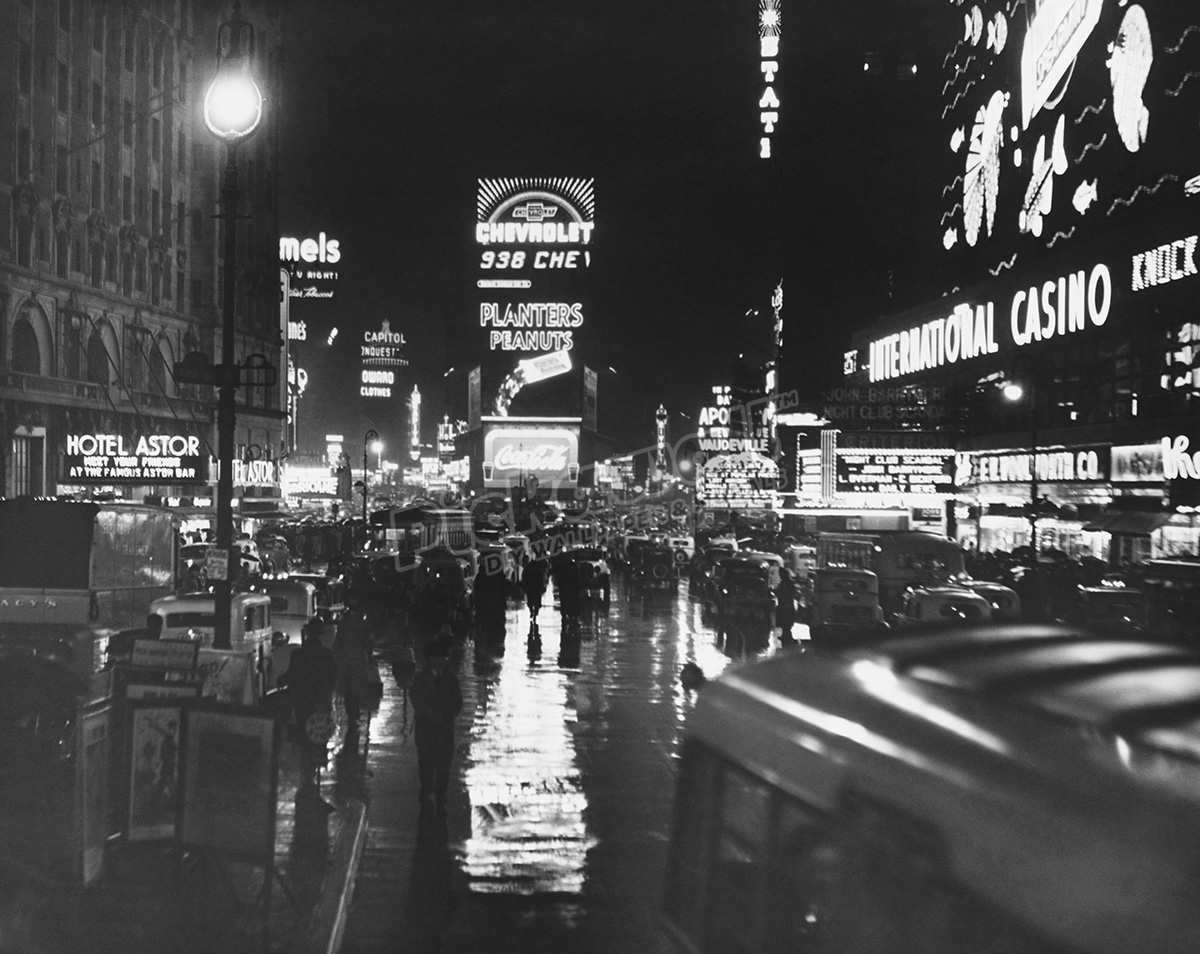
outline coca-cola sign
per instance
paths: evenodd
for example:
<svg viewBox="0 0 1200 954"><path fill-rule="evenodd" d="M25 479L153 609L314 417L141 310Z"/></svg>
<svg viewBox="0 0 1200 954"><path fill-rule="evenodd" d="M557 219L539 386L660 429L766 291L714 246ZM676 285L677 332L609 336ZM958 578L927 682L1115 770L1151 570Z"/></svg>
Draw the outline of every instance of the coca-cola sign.
<svg viewBox="0 0 1200 954"><path fill-rule="evenodd" d="M578 435L569 429L560 427L532 428L502 427L493 428L485 437L483 463L485 486L502 487L532 477L542 484L571 484L578 478Z"/></svg>
<svg viewBox="0 0 1200 954"><path fill-rule="evenodd" d="M547 472L566 471L568 446L555 442L537 444L529 447L505 445L498 451L494 463L496 470L501 471L522 470L534 472Z"/></svg>

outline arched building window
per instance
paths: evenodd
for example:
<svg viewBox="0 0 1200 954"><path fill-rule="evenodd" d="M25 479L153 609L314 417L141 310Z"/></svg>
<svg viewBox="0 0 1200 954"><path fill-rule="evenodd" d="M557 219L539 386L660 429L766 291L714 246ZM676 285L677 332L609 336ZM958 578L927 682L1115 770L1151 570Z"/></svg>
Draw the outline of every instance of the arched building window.
<svg viewBox="0 0 1200 954"><path fill-rule="evenodd" d="M13 350L12 363L13 370L19 372L27 374L41 374L41 357L37 337L30 322L24 317L20 317L14 324L12 338L12 346Z"/></svg>
<svg viewBox="0 0 1200 954"><path fill-rule="evenodd" d="M109 352L99 329L95 329L89 338L87 347L88 367L88 380L93 383L107 385L111 382L112 368Z"/></svg>
<svg viewBox="0 0 1200 954"><path fill-rule="evenodd" d="M14 371L45 376L52 375L55 348L52 329L45 312L36 301L27 300L17 310L11 330L9 356L9 365Z"/></svg>

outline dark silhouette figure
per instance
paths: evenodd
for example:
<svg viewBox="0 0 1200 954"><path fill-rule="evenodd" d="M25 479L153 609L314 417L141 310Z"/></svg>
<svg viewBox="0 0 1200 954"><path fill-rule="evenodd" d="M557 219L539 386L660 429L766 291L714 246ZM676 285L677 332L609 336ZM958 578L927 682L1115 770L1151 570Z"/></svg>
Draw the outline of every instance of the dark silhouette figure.
<svg viewBox="0 0 1200 954"><path fill-rule="evenodd" d="M559 601L562 618L562 631L565 639L567 633L577 634L579 629L579 620L582 604L579 565L572 560L564 560L554 567L552 574Z"/></svg>
<svg viewBox="0 0 1200 954"><path fill-rule="evenodd" d="M349 729L357 728L361 718L362 706L370 690L370 674L372 666L373 640L366 618L361 609L353 608L347 612L339 624L333 651L337 662L338 678L345 706Z"/></svg>
<svg viewBox="0 0 1200 954"><path fill-rule="evenodd" d="M547 583L548 567L545 560L535 559L526 565L522 573L521 584L531 616L532 626L536 630L537 620Z"/></svg>
<svg viewBox="0 0 1200 954"><path fill-rule="evenodd" d="M414 677L411 694L414 711L416 742L420 783L420 797L425 803L433 796L439 811L445 811L445 801L455 741L455 720L462 707L461 689L457 677L448 667L447 649L440 641L433 641L425 647L426 664Z"/></svg>
<svg viewBox="0 0 1200 954"><path fill-rule="evenodd" d="M327 738L319 726L309 724L313 716L319 713L331 717L333 693L337 682L337 664L333 652L321 643L319 629L309 624L302 630L302 645L291 653L288 670L282 674L279 681L289 694L298 729L303 777L308 781L324 764Z"/></svg>
<svg viewBox="0 0 1200 954"><path fill-rule="evenodd" d="M797 610L796 606L798 594L797 588L789 570L783 569L781 573L781 580L774 590L777 600L776 621L781 630L780 637L782 643L788 644L794 641L792 633L792 628L796 621Z"/></svg>

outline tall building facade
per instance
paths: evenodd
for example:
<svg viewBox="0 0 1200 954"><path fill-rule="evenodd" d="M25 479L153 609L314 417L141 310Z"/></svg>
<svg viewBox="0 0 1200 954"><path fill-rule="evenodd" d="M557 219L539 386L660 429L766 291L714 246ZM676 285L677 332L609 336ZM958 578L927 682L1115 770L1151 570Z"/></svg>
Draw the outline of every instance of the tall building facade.
<svg viewBox="0 0 1200 954"><path fill-rule="evenodd" d="M204 92L216 72L216 28L233 14L233 6L182 0L0 0L0 242L0 486L5 496L104 492L139 500L148 497L210 497L217 473L207 465L216 448L214 391L174 381L173 364L191 351L220 358L224 220L217 218L225 153L203 123ZM282 369L278 265L277 140L269 112L263 130L238 149L237 362L256 354ZM239 461L267 461L235 470L245 496L269 496L287 431L283 386L238 388L236 445ZM256 29L255 70L271 108L279 105L280 4L247 0L241 13ZM175 469L113 466L157 446L168 463L176 450L199 450L200 466Z"/></svg>

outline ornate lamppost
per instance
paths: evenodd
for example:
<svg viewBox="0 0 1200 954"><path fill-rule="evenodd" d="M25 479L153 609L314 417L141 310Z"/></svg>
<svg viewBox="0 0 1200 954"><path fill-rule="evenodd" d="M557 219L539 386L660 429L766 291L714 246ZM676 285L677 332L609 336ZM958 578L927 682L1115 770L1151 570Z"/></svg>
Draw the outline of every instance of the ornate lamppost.
<svg viewBox="0 0 1200 954"><path fill-rule="evenodd" d="M379 435L375 429L369 429L364 433L363 456L363 510L364 532L368 541L370 539L367 526L368 514L368 452L378 441ZM377 451L381 453L381 446Z"/></svg>
<svg viewBox="0 0 1200 954"><path fill-rule="evenodd" d="M1037 522L1040 505L1037 465L1038 447L1038 426L1036 376L1032 363L1027 360L1022 360L1014 368L1015 373L1013 379L1005 383L1002 390L1005 398L1012 402L1027 401L1030 437L1030 501L1027 513L1030 529L1030 544L1035 562L1038 554L1037 533Z"/></svg>
<svg viewBox="0 0 1200 954"><path fill-rule="evenodd" d="M224 224L224 259L221 363L217 369L218 398L218 465L216 548L225 554L227 566L226 578L214 580L214 649L231 649L231 617L232 583L238 572L240 561L232 558L233 524L232 505L236 410L235 397L241 373L235 359L236 314L236 221L240 194L237 177L237 146L257 130L262 120L264 98L251 72L254 52L254 28L241 16L240 3L235 2L231 19L218 28L217 41L219 64L217 75L208 89L203 106L206 128L226 146L226 164L222 183L220 217Z"/></svg>

